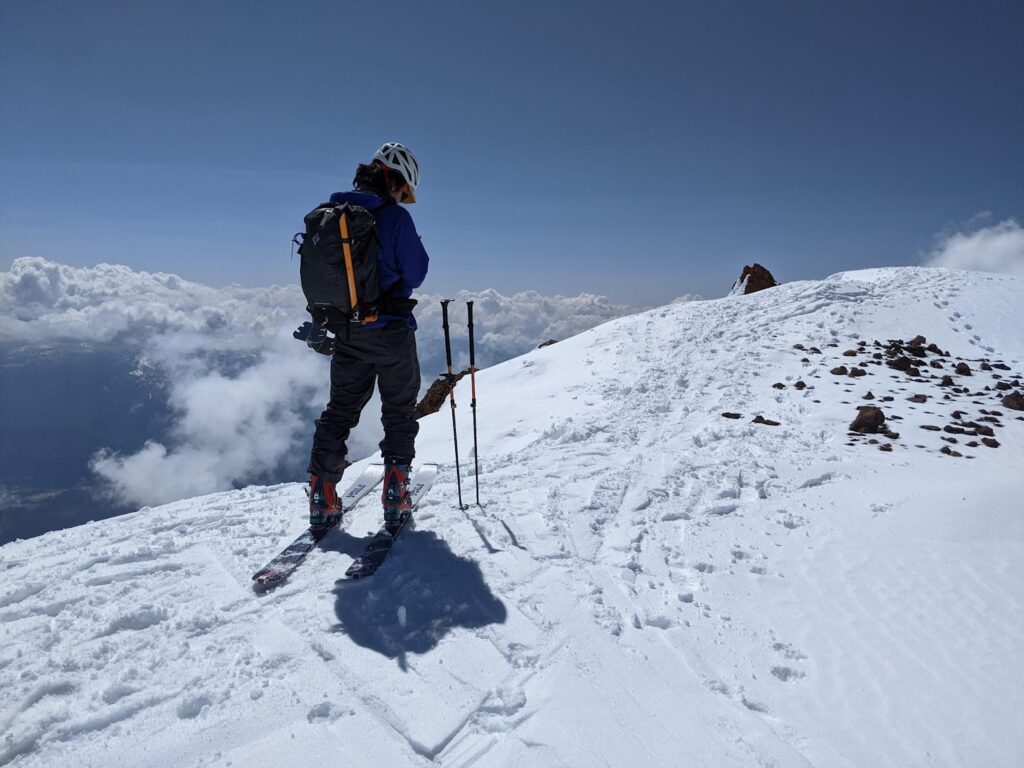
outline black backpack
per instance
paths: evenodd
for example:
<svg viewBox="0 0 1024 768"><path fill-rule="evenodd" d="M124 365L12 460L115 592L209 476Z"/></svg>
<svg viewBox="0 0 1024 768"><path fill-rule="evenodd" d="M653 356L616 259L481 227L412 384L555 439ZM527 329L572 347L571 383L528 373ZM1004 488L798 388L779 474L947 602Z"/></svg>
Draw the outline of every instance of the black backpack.
<svg viewBox="0 0 1024 768"><path fill-rule="evenodd" d="M295 236L299 243L301 285L314 321L336 327L374 322L384 309L380 291L378 271L380 246L374 213L363 207L349 203L328 203L319 205L304 217L305 231Z"/></svg>

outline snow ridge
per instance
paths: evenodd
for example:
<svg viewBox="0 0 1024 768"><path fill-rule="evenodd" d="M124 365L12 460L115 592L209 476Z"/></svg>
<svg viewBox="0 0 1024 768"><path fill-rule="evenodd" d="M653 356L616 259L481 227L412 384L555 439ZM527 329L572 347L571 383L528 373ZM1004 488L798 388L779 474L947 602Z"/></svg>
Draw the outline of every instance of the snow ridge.
<svg viewBox="0 0 1024 768"><path fill-rule="evenodd" d="M1013 721L1024 706L1024 679L1011 660L1021 655L1024 512L1016 470L1024 459L1024 422L1005 414L1000 446L969 462L932 452L847 445L846 428L867 385L828 376L825 358L859 339L909 338L919 332L963 358L1000 357L1019 375L1024 365L1019 319L1024 280L978 273L909 268L861 271L720 300L681 303L622 318L478 374L483 509L457 509L448 412L423 419L418 459L443 463L437 483L384 568L365 583L334 583L379 522L374 503L365 503L283 587L258 597L248 587L249 574L302 527L303 491L297 484L243 489L173 504L0 547L0 723L0 765L298 765L320 760L444 766L821 766L1014 765L1024 761L1024 744ZM460 445L471 445L469 414L462 414ZM913 416L900 399L885 404L891 414ZM803 363L794 343L823 351ZM750 423L757 414L779 426Z"/></svg>

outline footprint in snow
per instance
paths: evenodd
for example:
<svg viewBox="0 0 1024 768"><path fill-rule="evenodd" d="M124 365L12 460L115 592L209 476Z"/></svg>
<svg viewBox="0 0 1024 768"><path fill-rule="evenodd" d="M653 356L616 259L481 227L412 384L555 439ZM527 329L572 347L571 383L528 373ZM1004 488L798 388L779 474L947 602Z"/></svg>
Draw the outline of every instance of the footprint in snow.
<svg viewBox="0 0 1024 768"><path fill-rule="evenodd" d="M771 669L771 674L781 681L786 682L799 679L805 677L805 673L785 666L773 666Z"/></svg>

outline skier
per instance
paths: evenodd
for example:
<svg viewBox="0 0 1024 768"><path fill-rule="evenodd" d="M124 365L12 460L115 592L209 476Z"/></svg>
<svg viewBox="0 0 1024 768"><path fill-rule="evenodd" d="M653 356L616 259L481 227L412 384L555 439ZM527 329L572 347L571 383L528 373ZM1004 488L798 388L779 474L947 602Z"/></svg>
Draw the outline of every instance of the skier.
<svg viewBox="0 0 1024 768"><path fill-rule="evenodd" d="M402 514L410 511L408 486L418 426L414 410L420 386L420 374L415 337L412 292L422 284L428 271L428 258L409 212L398 203L414 204L420 176L417 160L407 148L396 142L387 142L375 154L370 163L357 166L352 191L332 194L331 203L350 203L370 210L374 215L380 243L379 262L379 288L385 300L377 320L365 325L335 330L329 403L316 423L310 462L309 511L312 530L328 527L342 512L336 487L343 474L347 452L346 443L377 383L382 401L383 440L379 444L385 467L382 498L385 527L392 533L398 529Z"/></svg>

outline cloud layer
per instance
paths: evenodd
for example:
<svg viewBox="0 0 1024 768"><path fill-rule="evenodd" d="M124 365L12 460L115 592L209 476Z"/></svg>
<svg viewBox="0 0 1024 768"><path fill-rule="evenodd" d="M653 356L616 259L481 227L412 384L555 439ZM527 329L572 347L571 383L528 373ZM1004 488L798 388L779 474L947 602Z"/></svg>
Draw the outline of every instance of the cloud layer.
<svg viewBox="0 0 1024 768"><path fill-rule="evenodd" d="M1024 229L1013 219L1008 219L1000 223L966 232L958 232L941 240L930 253L926 261L927 266L942 267L993 272L1020 276L1024 276Z"/></svg>
<svg viewBox="0 0 1024 768"><path fill-rule="evenodd" d="M140 361L158 370L168 381L168 401L174 417L170 440L151 441L134 453L122 454L103 449L94 456L91 467L121 502L151 505L233 487L267 476L288 459L308 455L312 416L324 406L328 391L328 360L291 339L291 331L305 319L305 301L298 285L262 288L210 287L171 274L138 272L124 266L71 267L37 258L21 258L0 276L0 341L53 347L68 343L117 344L136 351ZM478 366L487 367L525 352L548 338L562 339L634 310L598 296L551 297L528 291L508 297L490 290L475 294L460 292L450 310L456 366L467 365L465 300L475 301ZM439 295L422 294L417 310L419 354L425 388L445 364ZM376 397L350 440L350 458L372 454L381 435Z"/></svg>

